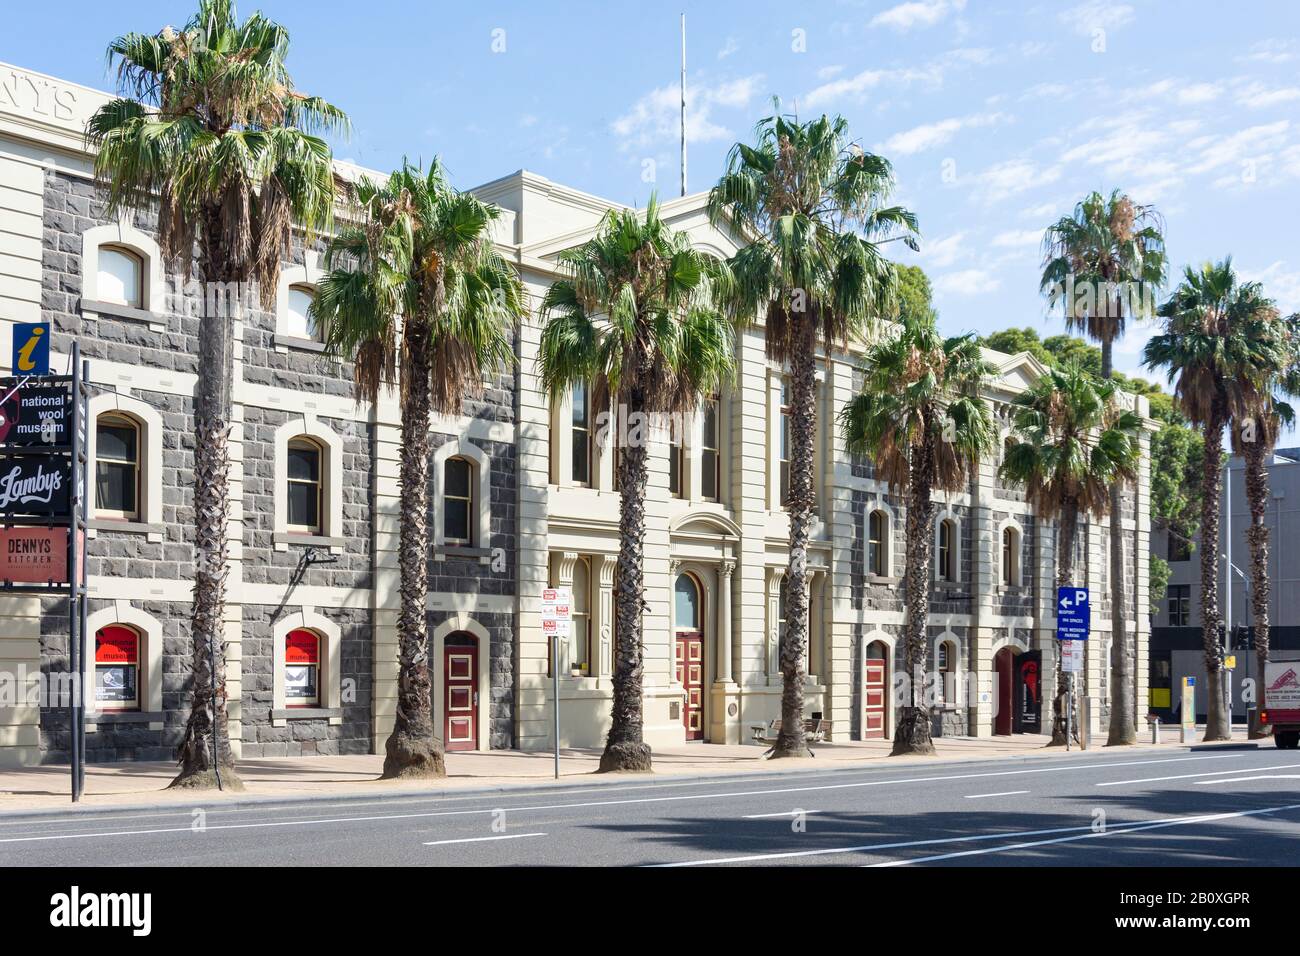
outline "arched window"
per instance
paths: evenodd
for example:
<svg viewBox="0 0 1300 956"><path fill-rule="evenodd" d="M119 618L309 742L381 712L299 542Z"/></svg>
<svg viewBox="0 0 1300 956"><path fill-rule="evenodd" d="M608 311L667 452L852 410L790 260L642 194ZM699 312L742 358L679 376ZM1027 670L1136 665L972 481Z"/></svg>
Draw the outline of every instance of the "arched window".
<svg viewBox="0 0 1300 956"><path fill-rule="evenodd" d="M698 586L690 574L684 573L678 576L674 589L674 626L676 630L695 631L700 630L700 596Z"/></svg>
<svg viewBox="0 0 1300 956"><path fill-rule="evenodd" d="M870 514L868 520L868 536L867 563L868 573L875 576L882 577L886 575L887 520L885 513L880 510L873 510Z"/></svg>
<svg viewBox="0 0 1300 956"><path fill-rule="evenodd" d="M473 493L473 465L465 458L457 456L446 459L444 466L444 541L449 544L469 545L472 541L474 508Z"/></svg>
<svg viewBox="0 0 1300 956"><path fill-rule="evenodd" d="M591 482L591 421L589 388L585 382L578 382L573 385L572 394L571 441L572 447L572 481L577 484L588 486Z"/></svg>
<svg viewBox="0 0 1300 956"><path fill-rule="evenodd" d="M140 709L141 692L140 685L141 636L134 628L122 625L109 625L98 630L95 635L95 702L99 710L127 711Z"/></svg>
<svg viewBox="0 0 1300 956"><path fill-rule="evenodd" d="M574 563L572 583L571 625L569 643L569 666L572 673L588 674L590 667L590 624L591 586L589 565L586 558L581 557Z"/></svg>
<svg viewBox="0 0 1300 956"><path fill-rule="evenodd" d="M1002 585L1013 586L1020 584L1020 533L1014 527L1008 527L1003 530L1002 537Z"/></svg>
<svg viewBox="0 0 1300 956"><path fill-rule="evenodd" d="M721 429L721 403L720 396L716 394L703 402L701 428L700 497L709 501L717 501L720 497L721 480L720 451Z"/></svg>
<svg viewBox="0 0 1300 956"><path fill-rule="evenodd" d="M957 580L957 542L956 523L952 520L946 518L940 521L938 532L938 544L936 556L938 575L940 580L952 582Z"/></svg>
<svg viewBox="0 0 1300 956"><path fill-rule="evenodd" d="M118 413L106 413L96 419L95 475L96 487L96 515L112 519L138 521L140 510L140 477L141 431L139 425L133 418Z"/></svg>
<svg viewBox="0 0 1300 956"><path fill-rule="evenodd" d="M780 392L779 431L780 448L779 453L779 500L782 506L787 504L790 491L790 472L792 448L791 422L792 418L792 394L788 379L783 379Z"/></svg>
<svg viewBox="0 0 1300 956"><path fill-rule="evenodd" d="M951 641L943 641L938 644L936 652L936 670L938 677L936 684L936 692L939 703L947 702L954 703L958 700L957 685L958 652L956 644Z"/></svg>
<svg viewBox="0 0 1300 956"><path fill-rule="evenodd" d="M312 630L301 628L290 631L285 638L284 686L286 707L315 707L320 705L320 670L321 666L320 635Z"/></svg>
<svg viewBox="0 0 1300 956"><path fill-rule="evenodd" d="M288 336L317 341L321 339L316 321L310 311L315 299L315 290L309 286L295 285L289 288L287 297L286 326L285 332Z"/></svg>
<svg viewBox="0 0 1300 956"><path fill-rule="evenodd" d="M135 308L143 308L143 262L137 254L119 246L101 246L98 253L97 296L101 301Z"/></svg>
<svg viewBox="0 0 1300 956"><path fill-rule="evenodd" d="M674 497L683 497L683 447L680 435L675 432L670 435L669 446L669 492ZM617 486L618 477L616 465L614 477Z"/></svg>
<svg viewBox="0 0 1300 956"><path fill-rule="evenodd" d="M288 446L287 469L287 524L290 531L317 534L321 533L322 495L323 487L321 461L321 448L314 440L304 437L290 439Z"/></svg>

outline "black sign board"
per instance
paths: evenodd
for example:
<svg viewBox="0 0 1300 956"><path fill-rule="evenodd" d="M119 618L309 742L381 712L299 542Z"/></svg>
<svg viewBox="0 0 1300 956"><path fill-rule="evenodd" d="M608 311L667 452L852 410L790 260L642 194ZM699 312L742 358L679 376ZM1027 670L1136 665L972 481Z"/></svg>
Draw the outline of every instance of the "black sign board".
<svg viewBox="0 0 1300 956"><path fill-rule="evenodd" d="M1017 733L1041 733L1042 713L1042 680L1041 651L1030 651L1019 655L1014 661L1014 707L1015 729Z"/></svg>
<svg viewBox="0 0 1300 956"><path fill-rule="evenodd" d="M0 458L0 516L9 517L17 516L66 517L70 514L70 490L72 482L72 462L67 455L26 455Z"/></svg>
<svg viewBox="0 0 1300 956"><path fill-rule="evenodd" d="M27 447L46 445L64 446L69 443L68 425L71 407L71 394L67 385L33 381L22 385L11 379L0 384L0 399L8 397L0 406L0 445Z"/></svg>

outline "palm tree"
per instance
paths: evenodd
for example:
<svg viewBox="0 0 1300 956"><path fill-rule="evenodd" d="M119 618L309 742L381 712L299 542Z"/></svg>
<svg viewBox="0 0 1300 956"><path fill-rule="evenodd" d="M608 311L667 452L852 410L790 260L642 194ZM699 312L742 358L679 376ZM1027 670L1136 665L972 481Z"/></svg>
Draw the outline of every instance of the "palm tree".
<svg viewBox="0 0 1300 956"><path fill-rule="evenodd" d="M620 494L619 551L615 573L615 664L611 726L598 772L652 770L651 749L643 740L643 644L645 503L651 435L664 416L685 414L730 377L735 367L732 328L713 306L711 281L721 273L718 261L693 250L687 235L673 232L659 215L658 201L652 196L643 216L632 210L609 211L594 238L558 257L568 276L550 285L541 306L547 321L542 333L538 363L543 387L554 401L578 384L590 384L598 420L613 411L620 454L616 480Z"/></svg>
<svg viewBox="0 0 1300 956"><path fill-rule="evenodd" d="M790 462L785 504L790 524L788 565L784 581L787 617L779 651L782 676L781 729L772 757L808 756L802 726L809 619L807 552L815 517L814 442L817 426L815 379L819 347L826 353L859 338L873 321L893 314L898 279L894 267L877 248L892 233L915 247L916 217L902 207L882 205L894 184L889 162L851 143L845 119L825 116L805 122L778 114L758 122L755 145L736 144L729 154L726 171L709 195L709 216L714 225L727 217L748 243L728 261L729 275L721 294L734 321L745 324L762 321L768 357L788 365L790 376Z"/></svg>
<svg viewBox="0 0 1300 956"><path fill-rule="evenodd" d="M510 334L524 312L522 288L516 274L494 248L489 229L501 211L451 187L436 159L427 171L406 163L381 186L363 177L352 191L359 223L342 230L330 246L313 312L324 331L327 352L352 360L357 397L374 401L384 387L399 382L401 411L399 563L400 607L398 622L399 685L394 727L387 741L383 778L444 776L444 754L434 732L428 647L427 588L429 552L428 501L431 413L460 414L463 398L481 395L484 380L514 360Z"/></svg>
<svg viewBox="0 0 1300 956"><path fill-rule="evenodd" d="M904 315L865 355L863 389L841 410L840 419L849 451L873 458L879 475L901 493L907 493L905 590L907 605L905 647L910 681L910 704L903 708L896 730L892 755L934 752L930 734L930 717L921 697L926 680L926 647L930 587L929 574L934 518L933 491L956 491L966 486L970 465L991 451L997 440L990 409L980 394L996 370L985 360L975 335L945 338L938 333L933 316Z"/></svg>
<svg viewBox="0 0 1300 956"><path fill-rule="evenodd" d="M1112 380L1097 380L1076 364L1053 367L1015 400L1013 418L1014 437L1000 468L1001 478L1024 486L1026 498L1043 518L1057 519L1057 588L1072 584L1077 526L1080 515L1104 516L1114 505L1108 490L1121 482L1135 480L1140 452L1141 416L1121 407L1118 385ZM1058 653L1056 673L1057 689L1051 745L1066 744L1065 711L1069 687Z"/></svg>
<svg viewBox="0 0 1300 956"><path fill-rule="evenodd" d="M284 27L257 13L240 23L231 0L200 0L198 11L180 32L169 27L154 35L129 33L111 42L107 55L116 64L120 97L101 106L87 123L87 142L96 150L95 174L107 191L109 216L159 203L159 241L165 257L190 276L196 241L199 273L211 292L257 286L262 307L269 310L277 290L281 259L289 254L293 226L310 233L329 224L335 196L330 147L314 133L347 130L347 118L328 102L296 91L286 67L290 36ZM192 658L191 711L177 755L182 769L171 786L239 786L228 739L223 642L229 506L227 441L231 423L234 337L232 315L205 315L199 327L198 379L195 396L195 580L191 622Z"/></svg>
<svg viewBox="0 0 1300 956"><path fill-rule="evenodd" d="M1200 528L1201 604L1203 646L1207 672L1208 713L1205 741L1226 740L1231 736L1230 716L1225 706L1224 649L1220 638L1221 618L1218 599L1220 482L1224 431L1231 421L1244 421L1259 405L1260 395L1268 390L1271 376L1286 365L1286 342L1275 316L1257 283L1239 283L1230 258L1195 269L1187 266L1181 283L1158 311L1165 322L1164 331L1149 340L1143 354L1147 368L1165 368L1171 380L1176 377L1175 397L1186 418L1204 431Z"/></svg>
<svg viewBox="0 0 1300 956"><path fill-rule="evenodd" d="M1282 428L1294 421L1294 411L1284 397L1300 393L1300 371L1297 367L1297 334L1300 315L1281 320L1273 301L1264 298L1260 290L1254 290L1243 308L1251 313L1250 321L1270 329L1270 338L1277 337L1279 366L1261 370L1260 388L1248 391L1243 397L1247 410L1247 418L1232 423L1230 430L1232 451L1243 458L1245 491L1250 514L1246 537L1250 553L1250 602L1254 641L1260 681L1270 654L1270 633L1268 557L1269 535L1266 518L1269 495L1268 463ZM1247 730L1253 736L1262 732L1262 727L1252 727ZM1227 579L1231 587L1230 568Z"/></svg>
<svg viewBox="0 0 1300 956"><path fill-rule="evenodd" d="M1162 220L1151 206L1138 205L1117 188L1107 198L1094 191L1076 206L1072 215L1061 218L1046 231L1041 288L1063 303L1067 329L1084 332L1102 345L1102 377L1110 379L1113 373L1113 345L1124 333L1127 321L1152 316L1155 291L1164 283L1167 270ZM1110 688L1112 696L1108 745L1136 744L1134 664L1136 651L1130 640L1124 591L1122 483L1117 483L1109 490L1109 541L1112 651Z"/></svg>

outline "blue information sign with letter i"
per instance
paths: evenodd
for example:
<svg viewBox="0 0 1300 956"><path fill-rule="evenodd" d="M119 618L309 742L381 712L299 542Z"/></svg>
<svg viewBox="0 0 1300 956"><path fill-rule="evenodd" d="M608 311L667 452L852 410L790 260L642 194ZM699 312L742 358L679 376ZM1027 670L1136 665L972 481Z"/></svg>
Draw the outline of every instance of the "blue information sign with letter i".
<svg viewBox="0 0 1300 956"><path fill-rule="evenodd" d="M1089 592L1086 587L1064 586L1058 588L1057 612L1057 640L1086 640L1089 632L1090 620Z"/></svg>
<svg viewBox="0 0 1300 956"><path fill-rule="evenodd" d="M43 376L49 374L49 342L51 333L50 324L46 323L15 323L12 329L12 373L17 376Z"/></svg>

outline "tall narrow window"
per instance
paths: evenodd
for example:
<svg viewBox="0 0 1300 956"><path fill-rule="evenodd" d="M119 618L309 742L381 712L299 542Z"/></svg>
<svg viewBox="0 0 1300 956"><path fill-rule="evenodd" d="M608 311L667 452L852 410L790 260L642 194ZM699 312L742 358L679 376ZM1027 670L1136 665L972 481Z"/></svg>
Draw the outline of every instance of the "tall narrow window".
<svg viewBox="0 0 1300 956"><path fill-rule="evenodd" d="M569 643L569 665L571 673L584 674L589 673L590 651L590 599L591 589L589 567L586 558L579 558L575 563L573 571L572 586L571 621Z"/></svg>
<svg viewBox="0 0 1300 956"><path fill-rule="evenodd" d="M1169 627L1187 627L1190 622L1190 585L1168 585L1168 605Z"/></svg>
<svg viewBox="0 0 1300 956"><path fill-rule="evenodd" d="M957 662L956 645L948 641L944 641L938 645L936 662L938 674L936 689L939 702L955 703L957 699Z"/></svg>
<svg viewBox="0 0 1300 956"><path fill-rule="evenodd" d="M781 506L787 505L790 491L791 435L791 390L788 380L783 379L781 384L780 415L779 484Z"/></svg>
<svg viewBox="0 0 1300 956"><path fill-rule="evenodd" d="M310 311L314 301L314 292L310 287L296 285L289 288L287 306L287 334L299 338L314 340L320 340L317 323Z"/></svg>
<svg viewBox="0 0 1300 956"><path fill-rule="evenodd" d="M96 511L99 516L128 520L135 520L139 514L140 460L140 431L135 421L122 415L106 414L98 417L96 424Z"/></svg>
<svg viewBox="0 0 1300 956"><path fill-rule="evenodd" d="M955 523L947 518L939 523L938 548L937 556L938 574L941 580L951 582L956 580L956 558Z"/></svg>
<svg viewBox="0 0 1300 956"><path fill-rule="evenodd" d="M682 497L683 493L682 477L683 467L683 446L679 435L671 435L669 446L669 486L670 494L674 497Z"/></svg>
<svg viewBox="0 0 1300 956"><path fill-rule="evenodd" d="M703 403L701 429L701 497L710 501L717 501L720 497L721 478L720 471L720 432L721 404L720 397L716 394Z"/></svg>
<svg viewBox="0 0 1300 956"><path fill-rule="evenodd" d="M1013 528L1008 527L1003 530L1002 539L1002 581L1003 585L1011 586L1019 584L1019 533Z"/></svg>
<svg viewBox="0 0 1300 956"><path fill-rule="evenodd" d="M290 530L315 534L319 534L321 530L321 497L322 491L321 468L321 450L319 445L307 438L295 438L288 443L287 492L287 524Z"/></svg>
<svg viewBox="0 0 1300 956"><path fill-rule="evenodd" d="M314 631L303 629L295 629L286 636L285 653L285 703L287 707L310 707L319 705L320 647L320 636Z"/></svg>
<svg viewBox="0 0 1300 956"><path fill-rule="evenodd" d="M471 543L473 527L472 465L467 459L460 457L450 457L444 464L444 541L449 544L467 545Z"/></svg>
<svg viewBox="0 0 1300 956"><path fill-rule="evenodd" d="M590 484L590 460L591 432L589 390L586 383L580 382L574 385L572 392L572 439L572 481L584 485Z"/></svg>
<svg viewBox="0 0 1300 956"><path fill-rule="evenodd" d="M102 246L98 252L97 294L102 301L137 308L143 308L142 284L143 266L140 257L125 249L113 246Z"/></svg>
<svg viewBox="0 0 1300 956"><path fill-rule="evenodd" d="M140 705L139 671L140 649L140 636L134 629L119 625L110 625L99 630L95 636L95 701L100 710L138 710Z"/></svg>
<svg viewBox="0 0 1300 956"><path fill-rule="evenodd" d="M870 513L868 520L868 550L867 557L869 574L877 576L885 576L885 570L886 520L883 512L876 510Z"/></svg>

